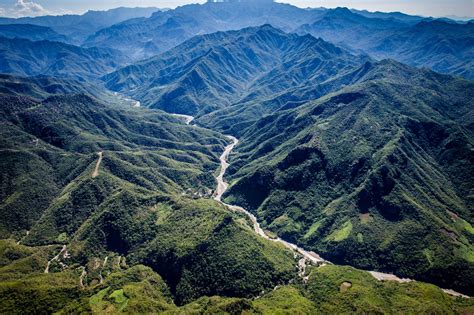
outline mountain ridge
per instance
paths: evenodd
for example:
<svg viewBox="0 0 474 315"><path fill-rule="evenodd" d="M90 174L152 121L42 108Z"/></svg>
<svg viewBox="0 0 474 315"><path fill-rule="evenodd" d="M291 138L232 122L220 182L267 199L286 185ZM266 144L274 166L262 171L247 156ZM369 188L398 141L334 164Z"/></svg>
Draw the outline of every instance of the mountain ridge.
<svg viewBox="0 0 474 315"><path fill-rule="evenodd" d="M329 43L308 35L302 36L285 33L267 24L259 27L252 27L237 31L219 32L194 37L173 49L158 56L127 67L103 77L107 88L129 94L142 102L145 106L156 107L172 112L186 114L206 113L213 109L226 107L246 94L258 92L264 94L282 90L294 84L283 79L278 82L265 82L264 74L273 70L276 77L283 76L285 72L300 71L298 81L305 81L312 75L322 80L345 68L350 67L366 58L354 56ZM316 71L311 72L310 66L320 63ZM208 108L199 108L198 104L206 104ZM268 85L264 90L259 87L264 84ZM259 90L252 90L254 83ZM299 65L307 70L298 70ZM190 94L194 97L186 99ZM259 76L263 81L259 82Z"/></svg>

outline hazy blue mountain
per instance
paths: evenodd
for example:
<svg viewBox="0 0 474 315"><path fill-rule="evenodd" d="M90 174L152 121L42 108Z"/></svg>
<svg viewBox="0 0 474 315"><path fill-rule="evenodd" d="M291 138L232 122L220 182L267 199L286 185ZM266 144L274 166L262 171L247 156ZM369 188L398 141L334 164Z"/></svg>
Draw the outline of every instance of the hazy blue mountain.
<svg viewBox="0 0 474 315"><path fill-rule="evenodd" d="M49 27L58 33L66 35L72 43L79 44L90 35L101 29L126 20L134 18L148 17L154 12L158 11L158 8L126 8L122 7L105 11L89 11L82 15L41 16L37 17L11 18L0 18L0 24L31 24L41 26Z"/></svg>
<svg viewBox="0 0 474 315"><path fill-rule="evenodd" d="M67 42L66 36L59 34L50 28L46 27L29 24L8 24L4 25L0 25L0 37L11 38L19 38L28 39L33 41L44 40Z"/></svg>
<svg viewBox="0 0 474 315"><path fill-rule="evenodd" d="M363 10L351 9L351 11L360 15L370 18L374 18L390 20L398 20L398 21L410 24L415 24L427 18L424 17L414 15L410 15L399 12L382 12L378 11L372 12L365 10Z"/></svg>
<svg viewBox="0 0 474 315"><path fill-rule="evenodd" d="M267 23L286 31L290 31L322 14L323 10L305 10L287 4L277 3L270 1L254 1L210 2L201 5L197 4L187 5L163 12L155 12L150 18L126 21L102 30L90 37L86 42L86 46L100 46L118 49L137 60L152 56L169 49L196 35L220 31L233 30L251 26L257 26Z"/></svg>
<svg viewBox="0 0 474 315"><path fill-rule="evenodd" d="M472 27L472 23L461 23L448 19L435 19L408 15L397 12L387 13L350 10L346 8L326 9L302 9L290 5L268 1L227 1L188 5L164 12L156 12L149 18L136 19L125 21L99 31L87 39L85 47L97 46L113 48L121 51L135 60L147 58L170 49L196 35L260 25L267 23L288 32L308 33L356 52L362 52L381 59L389 57L415 66L428 67L440 72L461 75L467 78L472 78ZM427 22L437 26L426 27Z"/></svg>
<svg viewBox="0 0 474 315"><path fill-rule="evenodd" d="M354 56L331 44L308 35L304 36L285 33L269 25L253 27L237 31L219 32L207 35L197 36L158 56L121 69L103 77L107 88L127 94L140 101L147 107L164 109L169 112L188 114L205 114L217 109L225 108L235 103L251 100L255 101L267 96L306 84L315 84L323 82L349 68L359 66L365 58Z"/></svg>
<svg viewBox="0 0 474 315"><path fill-rule="evenodd" d="M461 24L444 22L439 20L423 21L407 29L401 30L387 36L382 40L374 43L368 48L368 52L375 57L382 58L388 57L393 58L405 63L419 67L427 67L439 72L459 75L470 79L474 79L474 23Z"/></svg>
<svg viewBox="0 0 474 315"><path fill-rule="evenodd" d="M382 40L394 31L409 27L406 23L393 19L387 19L368 17L355 13L346 8L337 8L333 10L329 10L321 17L317 19L312 23L303 25L297 29L297 33L309 33L316 37L320 37L326 40L356 51L365 50L373 43Z"/></svg>
<svg viewBox="0 0 474 315"><path fill-rule="evenodd" d="M474 23L468 23L461 24L451 20L444 21L439 19L424 19L414 24L415 19L409 21L393 18L385 18L379 14L375 14L376 18L369 17L373 15L356 13L344 8L339 8L329 11L322 17L309 24L303 25L296 31L300 33L308 33L353 50L364 52L378 59L391 58L418 67L427 67L439 72L460 75L466 78L473 79L474 33Z"/></svg>
<svg viewBox="0 0 474 315"><path fill-rule="evenodd" d="M11 39L0 37L0 72L3 73L23 75L43 75L73 77L88 79L96 78L114 70L125 62L125 58L120 53L107 49L91 48L87 49L63 43L44 40L42 41L33 41L17 38Z"/></svg>

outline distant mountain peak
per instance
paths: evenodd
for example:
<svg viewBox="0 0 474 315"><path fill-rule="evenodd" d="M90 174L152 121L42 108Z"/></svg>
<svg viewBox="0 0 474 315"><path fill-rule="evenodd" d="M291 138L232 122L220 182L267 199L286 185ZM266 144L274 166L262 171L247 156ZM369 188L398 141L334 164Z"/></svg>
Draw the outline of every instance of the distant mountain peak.
<svg viewBox="0 0 474 315"><path fill-rule="evenodd" d="M276 1L272 0L208 0L207 3L250 3L255 4L268 3L272 3Z"/></svg>

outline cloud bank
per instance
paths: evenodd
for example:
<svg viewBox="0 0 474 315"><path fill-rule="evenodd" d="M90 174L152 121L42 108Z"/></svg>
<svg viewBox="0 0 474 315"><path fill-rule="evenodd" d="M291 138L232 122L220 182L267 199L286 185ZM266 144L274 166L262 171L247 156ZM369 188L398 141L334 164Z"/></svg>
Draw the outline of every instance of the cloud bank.
<svg viewBox="0 0 474 315"><path fill-rule="evenodd" d="M0 16L16 17L33 16L38 16L50 14L50 12L44 8L38 3L28 0L17 0L0 6Z"/></svg>

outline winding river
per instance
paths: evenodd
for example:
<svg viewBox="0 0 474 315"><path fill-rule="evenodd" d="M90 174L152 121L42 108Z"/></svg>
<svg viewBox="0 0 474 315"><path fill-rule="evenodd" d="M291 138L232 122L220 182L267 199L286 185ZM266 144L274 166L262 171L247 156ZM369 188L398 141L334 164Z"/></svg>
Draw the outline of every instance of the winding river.
<svg viewBox="0 0 474 315"><path fill-rule="evenodd" d="M216 178L217 182L217 185L214 199L229 208L230 210L243 213L248 216L253 223L254 231L260 236L270 241L281 243L286 247L298 253L302 256L298 264L300 268L300 276L302 276L304 280L308 280L304 273L305 268L308 263L321 266L327 264L332 264L332 263L320 257L319 255L312 251L308 251L294 244L281 239L282 238L270 238L261 227L254 215L242 207L228 204L222 201L222 196L228 188L228 183L224 181L224 176L227 169L229 167L228 158L230 154L239 141L238 139L232 136L225 136L232 141L231 143L225 147L224 151L220 157L220 162L221 166L219 174ZM368 271L373 277L380 281L396 281L402 283L414 281L416 280L405 278L401 278L393 274L386 273L375 271ZM470 297L450 289L442 289L444 292L453 296L468 298Z"/></svg>

